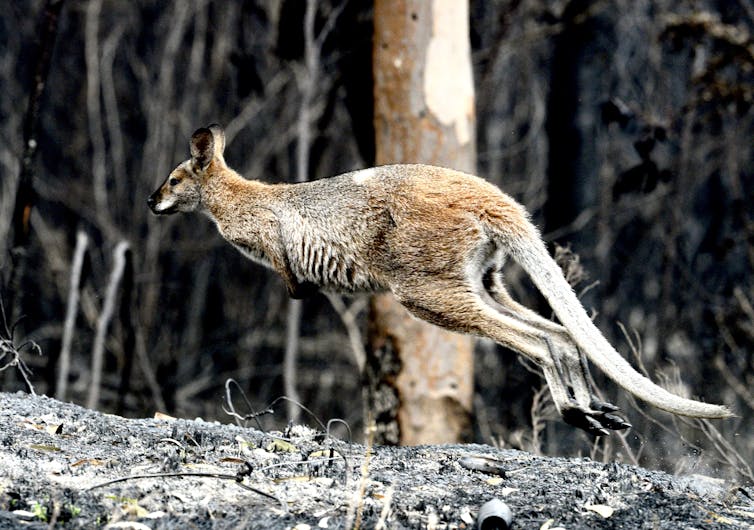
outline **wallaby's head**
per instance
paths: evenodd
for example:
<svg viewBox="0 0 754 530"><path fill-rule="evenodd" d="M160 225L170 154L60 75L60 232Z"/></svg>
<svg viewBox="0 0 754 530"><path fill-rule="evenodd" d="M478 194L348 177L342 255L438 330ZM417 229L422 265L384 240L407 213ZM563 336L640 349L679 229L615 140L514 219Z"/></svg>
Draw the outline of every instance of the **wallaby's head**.
<svg viewBox="0 0 754 530"><path fill-rule="evenodd" d="M159 188L148 197L147 204L155 214L162 215L196 210L201 202L201 188L213 170L225 168L223 154L225 146L225 136L222 127L216 124L196 130L190 139L190 148L191 158L175 168Z"/></svg>

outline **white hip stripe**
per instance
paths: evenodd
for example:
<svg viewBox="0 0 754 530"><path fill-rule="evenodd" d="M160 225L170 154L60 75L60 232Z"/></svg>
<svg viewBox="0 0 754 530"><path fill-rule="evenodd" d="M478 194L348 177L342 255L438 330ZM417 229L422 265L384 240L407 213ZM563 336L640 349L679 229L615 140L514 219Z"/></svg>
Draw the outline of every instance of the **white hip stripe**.
<svg viewBox="0 0 754 530"><path fill-rule="evenodd" d="M369 168L362 170L358 171L353 174L353 182L356 184L364 184L374 176L375 172L375 168Z"/></svg>

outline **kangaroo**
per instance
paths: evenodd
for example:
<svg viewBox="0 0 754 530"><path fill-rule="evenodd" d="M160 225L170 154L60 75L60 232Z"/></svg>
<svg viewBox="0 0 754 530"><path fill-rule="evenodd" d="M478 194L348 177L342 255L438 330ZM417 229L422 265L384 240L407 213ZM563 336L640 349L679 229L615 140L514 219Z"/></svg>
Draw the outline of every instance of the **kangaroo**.
<svg viewBox="0 0 754 530"><path fill-rule="evenodd" d="M300 298L321 290L343 293L390 291L413 316L451 331L487 337L528 358L541 367L556 406L564 421L598 436L632 426L615 413L619 408L596 398L587 358L620 386L642 400L673 414L701 418L724 418L732 415L726 407L675 396L636 371L609 343L593 323L553 259L523 206L494 186L480 178L454 170L418 164L375 167L320 180L295 184L268 184L243 178L224 161L225 137L219 124L198 129L190 139L190 159L178 165L146 202L156 215L200 210L214 221L221 235L250 259L274 269L281 277L291 297ZM519 263L548 301L561 324L550 321L513 300L503 284L502 268L507 256Z"/></svg>

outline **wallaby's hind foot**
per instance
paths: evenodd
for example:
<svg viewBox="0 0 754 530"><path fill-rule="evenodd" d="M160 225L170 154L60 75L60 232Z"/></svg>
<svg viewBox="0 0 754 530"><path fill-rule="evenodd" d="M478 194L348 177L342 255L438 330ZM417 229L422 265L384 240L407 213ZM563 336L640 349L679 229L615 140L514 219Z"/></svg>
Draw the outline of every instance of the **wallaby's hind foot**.
<svg viewBox="0 0 754 530"><path fill-rule="evenodd" d="M583 353L566 337L557 348L551 339L546 342L554 361L555 371L560 381L560 385L567 389L567 401L558 407L561 415L566 423L582 429L596 436L608 435L610 430L623 430L631 427L630 423L616 413L620 408L611 403L601 400L596 394L596 389ZM569 370L565 371L559 359L564 359L568 361ZM573 362L573 350L577 352L578 362Z"/></svg>
<svg viewBox="0 0 754 530"><path fill-rule="evenodd" d="M595 391L596 387L589 371L586 358L574 343L567 330L557 323L550 321L515 301L506 290L502 281L502 273L498 270L490 270L484 277L483 284L491 299L486 301L492 308L534 329L548 350L552 363L552 367L543 367L546 379L556 406L564 421L589 433L597 436L608 435L610 430L619 430L631 427L630 423L614 413L619 410L617 406L603 401L598 398Z"/></svg>
<svg viewBox="0 0 754 530"><path fill-rule="evenodd" d="M603 411L587 410L577 407L564 407L561 411L561 416L566 423L579 428L593 435L598 436L609 435L611 430L623 430L633 426L621 417L609 412Z"/></svg>

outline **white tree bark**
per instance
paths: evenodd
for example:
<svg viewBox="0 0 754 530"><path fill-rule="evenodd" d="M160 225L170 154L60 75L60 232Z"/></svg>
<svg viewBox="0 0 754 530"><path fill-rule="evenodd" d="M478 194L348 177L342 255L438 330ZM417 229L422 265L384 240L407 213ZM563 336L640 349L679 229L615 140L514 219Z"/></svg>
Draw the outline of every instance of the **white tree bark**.
<svg viewBox="0 0 754 530"><path fill-rule="evenodd" d="M126 262L125 256L129 246L128 242L120 241L114 251L114 263L109 280L101 313L97 323L96 333L92 352L91 381L87 402L87 408L96 409L99 403L100 397L102 373L104 361L104 353L107 331L115 309L118 290L123 274Z"/></svg>
<svg viewBox="0 0 754 530"><path fill-rule="evenodd" d="M63 330L61 350L59 360L55 396L57 400L66 401L67 384L70 371L71 351L71 345L75 329L76 318L80 296L80 282L85 253L88 245L88 237L83 230L78 230L77 237L71 268L68 299Z"/></svg>

